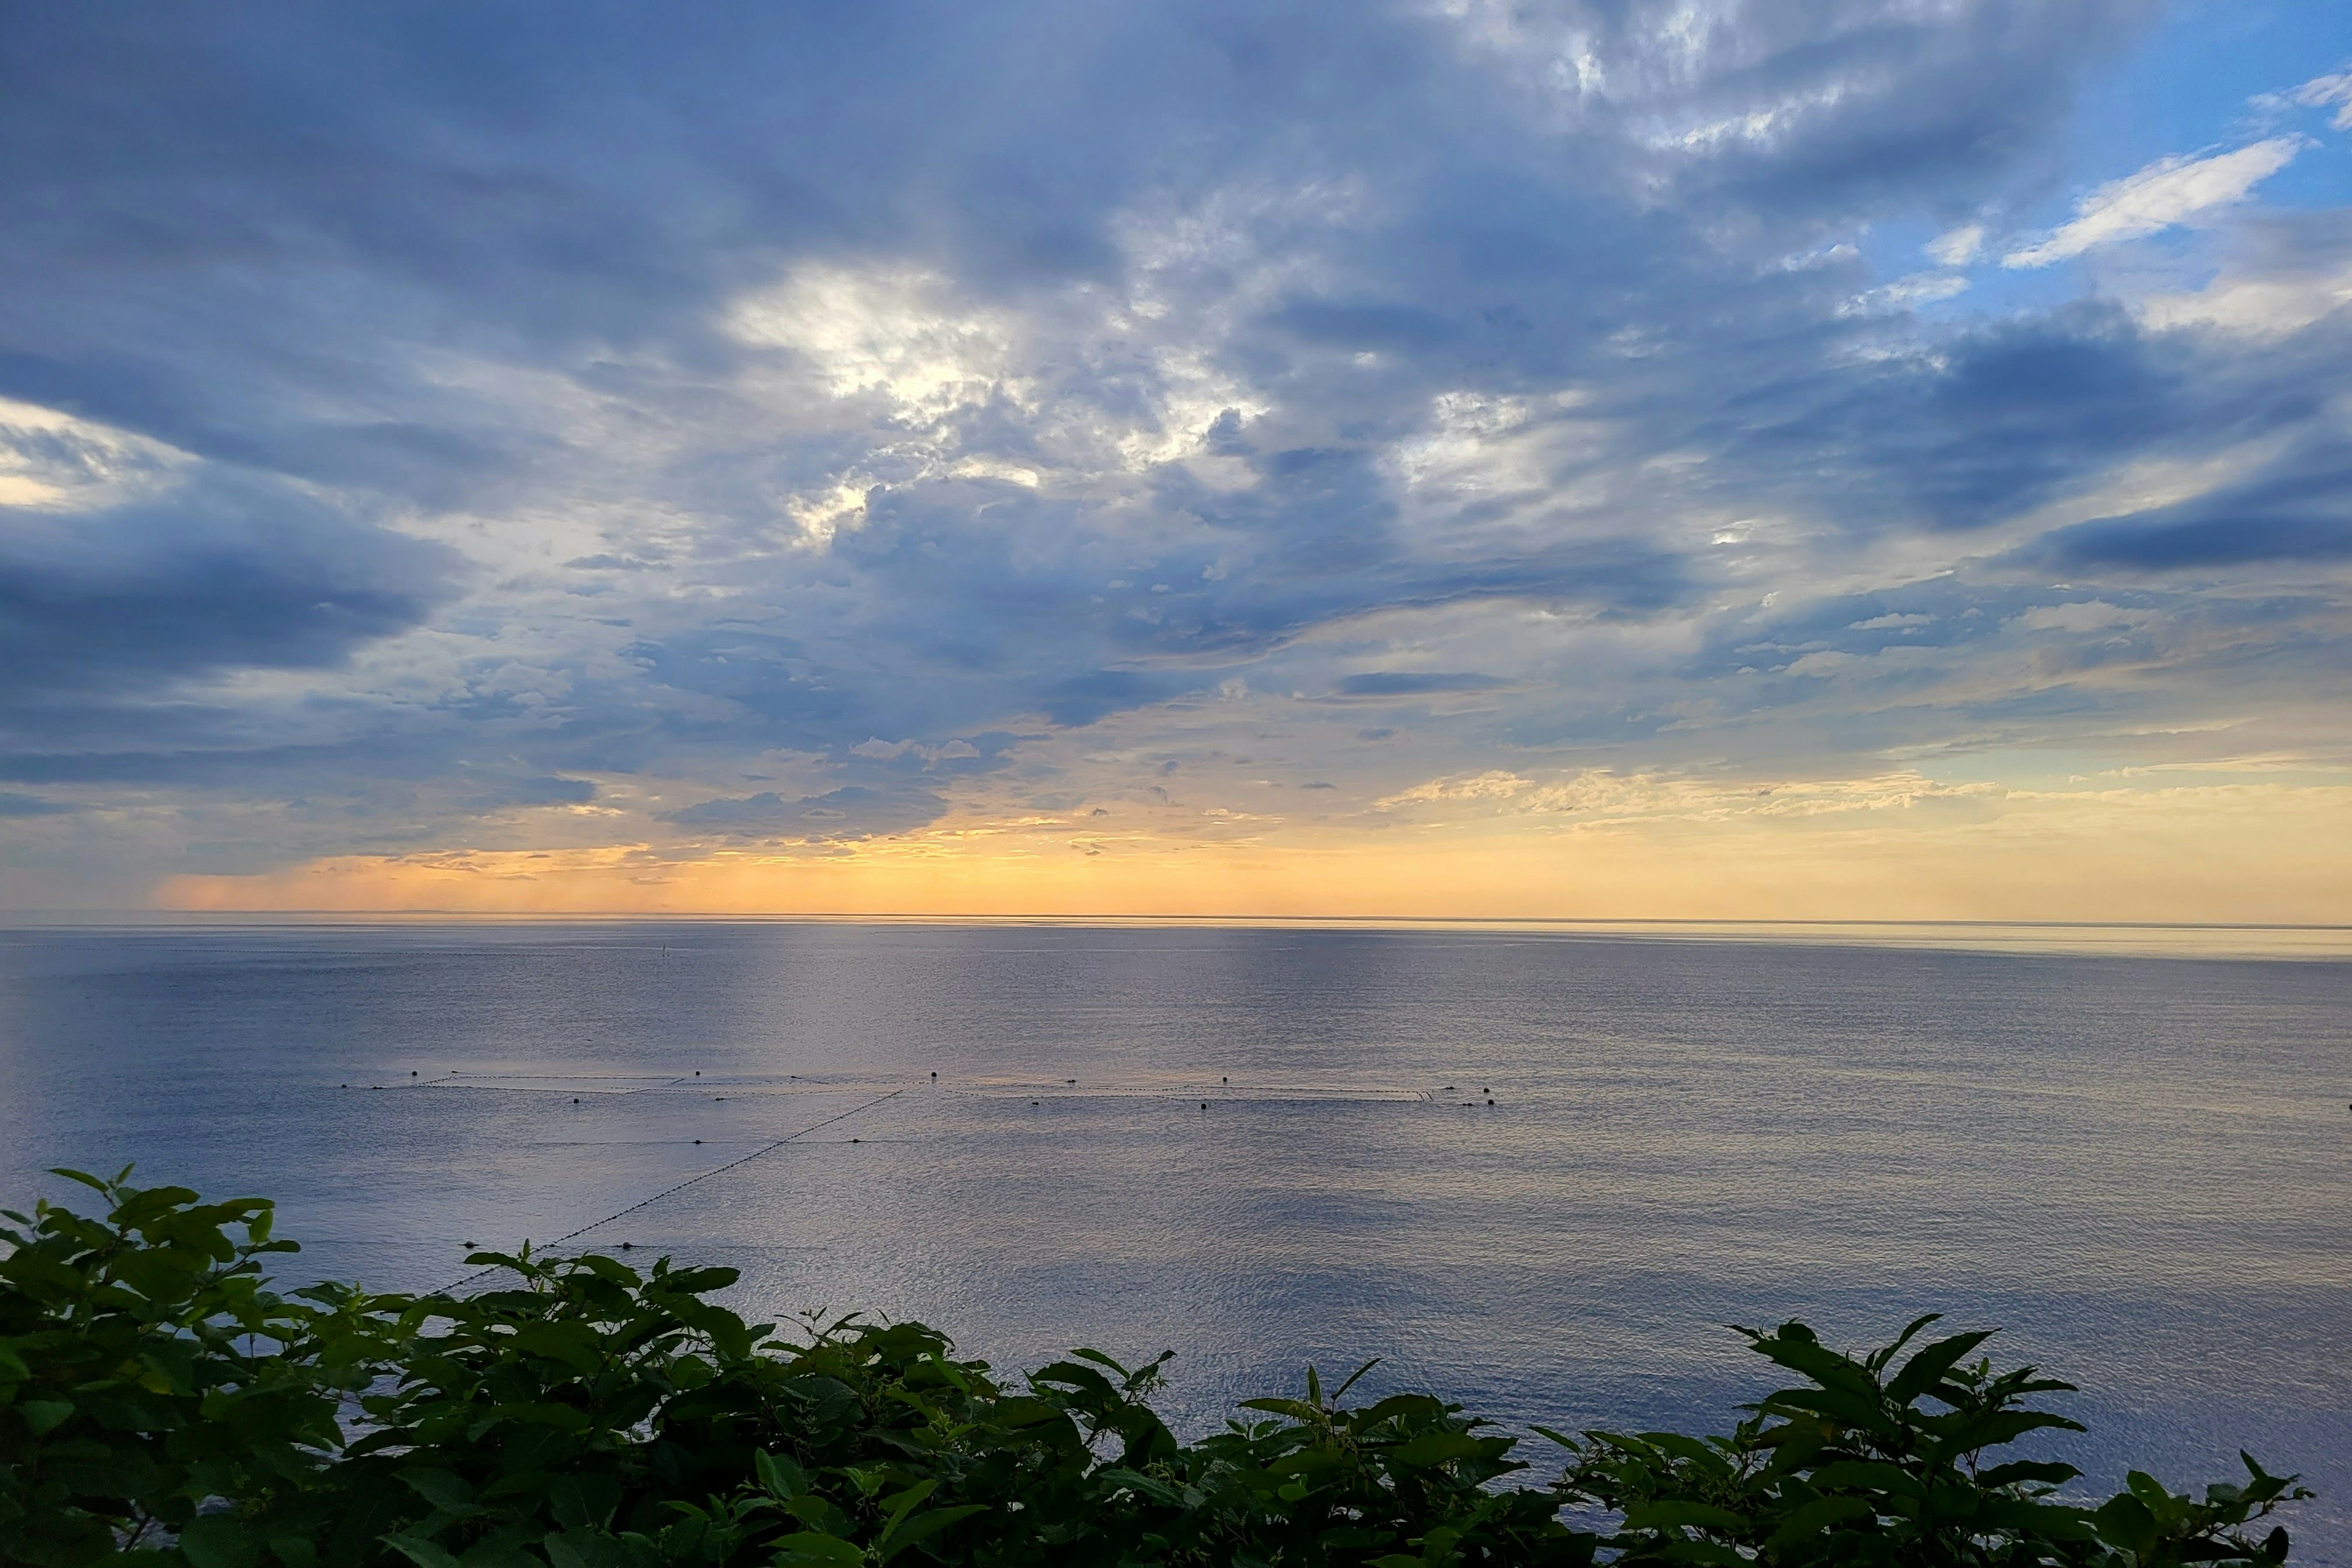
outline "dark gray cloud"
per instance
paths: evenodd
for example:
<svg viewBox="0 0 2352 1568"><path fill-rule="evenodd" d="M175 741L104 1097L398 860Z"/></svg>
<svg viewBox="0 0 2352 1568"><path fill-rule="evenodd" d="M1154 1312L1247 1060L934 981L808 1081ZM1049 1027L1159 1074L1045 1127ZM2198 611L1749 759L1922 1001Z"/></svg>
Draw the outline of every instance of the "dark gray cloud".
<svg viewBox="0 0 2352 1568"><path fill-rule="evenodd" d="M1494 678L1468 672L1376 672L1347 677L1337 684L1336 694L1342 697L1378 697L1406 696L1485 690L1506 684Z"/></svg>
<svg viewBox="0 0 2352 1568"><path fill-rule="evenodd" d="M0 816L21 818L68 815L77 809L73 805L15 792L0 792Z"/></svg>
<svg viewBox="0 0 2352 1568"><path fill-rule="evenodd" d="M2192 500L2063 528L2034 542L2028 559L2074 572L2114 568L2153 573L2205 572L2272 563L2326 563L2352 559L2352 447L2338 440L2317 440L2300 444L2251 479L2221 487Z"/></svg>
<svg viewBox="0 0 2352 1568"><path fill-rule="evenodd" d="M79 513L18 508L0 548L0 658L16 703L148 692L171 683L229 668L322 668L340 664L360 645L415 626L452 592L459 560L446 550L369 523L275 481L214 475L149 498Z"/></svg>
<svg viewBox="0 0 2352 1568"><path fill-rule="evenodd" d="M2285 365L2256 348L2150 332L2112 304L2079 304L2045 316L1987 322L1892 361L1826 374L1815 365L1803 383L1768 384L1725 410L1727 456L1740 484L1853 503L1853 523L1867 531L1908 523L1936 528L1977 529L2043 503L2107 469L2143 456L2200 453L2307 425L2334 393L2334 375L2320 365Z"/></svg>

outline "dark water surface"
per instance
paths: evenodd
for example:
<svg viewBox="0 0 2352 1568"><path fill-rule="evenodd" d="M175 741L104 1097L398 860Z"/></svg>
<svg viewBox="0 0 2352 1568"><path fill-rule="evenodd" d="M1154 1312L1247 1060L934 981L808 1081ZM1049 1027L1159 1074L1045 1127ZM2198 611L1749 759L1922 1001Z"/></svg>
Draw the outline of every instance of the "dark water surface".
<svg viewBox="0 0 2352 1568"><path fill-rule="evenodd" d="M740 1304L770 1316L815 1308L922 1316L1002 1365L1030 1365L1078 1343L1132 1358L1176 1348L1174 1412L1197 1426L1236 1397L1290 1387L1303 1366L1387 1357L1374 1384L1417 1384L1504 1417L1558 1425L1705 1426L1770 1385L1723 1324L1807 1316L1836 1343L1875 1340L1920 1310L2008 1331L1996 1344L2084 1385L2067 1407L2095 1429L2059 1450L2108 1484L2130 1459L2178 1484L2228 1477L2240 1445L2324 1493L2293 1520L2299 1562L2352 1562L2352 964L1517 933L678 923L9 932L0 944L0 1186L12 1206L65 1187L41 1170L62 1163L278 1198L296 1271L413 1289L454 1279L466 1244L555 1238L795 1132L798 1139L588 1231L580 1246L646 1247L741 1268Z"/></svg>

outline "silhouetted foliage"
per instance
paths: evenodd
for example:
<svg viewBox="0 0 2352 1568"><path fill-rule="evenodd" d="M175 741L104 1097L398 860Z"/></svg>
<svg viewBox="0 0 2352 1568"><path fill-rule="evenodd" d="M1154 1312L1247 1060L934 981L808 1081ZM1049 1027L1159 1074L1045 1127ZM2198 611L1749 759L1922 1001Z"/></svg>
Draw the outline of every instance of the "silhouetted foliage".
<svg viewBox="0 0 2352 1568"><path fill-rule="evenodd" d="M1150 1406L1167 1357L1133 1368L1087 1350L1006 1384L920 1323L752 1325L706 1298L736 1280L730 1268L634 1268L605 1256L475 1255L500 1285L474 1295L379 1296L332 1284L275 1296L260 1272L275 1241L265 1200L206 1204L186 1188L132 1188L126 1173L110 1181L77 1174L110 1205L103 1220L45 1202L0 1240L0 1565L86 1568L864 1568L883 1563L1234 1565L1874 1564L2061 1564L2099 1568L2284 1562L2287 1535L2259 1524L2302 1490L2246 1460L2250 1479L2192 1501L2135 1472L2126 1491L2095 1507L2063 1495L2072 1467L1995 1456L2019 1436L2074 1424L2026 1403L2068 1385L1973 1359L1986 1334L1958 1334L1901 1354L1935 1319L1862 1358L1829 1351L1801 1323L1748 1335L1756 1350L1805 1380L1759 1403L1729 1436L1543 1433L1566 1449L1565 1473L1538 1486L1514 1437L1433 1396L1406 1393L1352 1406L1309 1369L1304 1398L1255 1398L1217 1435L1181 1444Z"/></svg>

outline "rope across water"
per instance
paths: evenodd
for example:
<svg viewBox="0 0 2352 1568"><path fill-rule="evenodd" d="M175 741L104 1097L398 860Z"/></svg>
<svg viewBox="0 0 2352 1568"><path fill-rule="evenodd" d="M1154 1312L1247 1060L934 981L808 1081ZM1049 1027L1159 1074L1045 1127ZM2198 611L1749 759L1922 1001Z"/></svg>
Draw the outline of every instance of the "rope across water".
<svg viewBox="0 0 2352 1568"><path fill-rule="evenodd" d="M903 1095L908 1090L904 1085L843 1111L819 1121L741 1156L705 1171L544 1244L556 1247L709 1179L762 1157L814 1131ZM498 1270L494 1266L464 1277L445 1289L453 1290Z"/></svg>

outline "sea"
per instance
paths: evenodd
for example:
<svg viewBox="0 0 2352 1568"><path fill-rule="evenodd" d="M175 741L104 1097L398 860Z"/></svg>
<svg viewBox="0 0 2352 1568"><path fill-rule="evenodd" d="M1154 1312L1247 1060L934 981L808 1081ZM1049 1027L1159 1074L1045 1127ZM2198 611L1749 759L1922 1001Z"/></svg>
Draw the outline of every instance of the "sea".
<svg viewBox="0 0 2352 1568"><path fill-rule="evenodd" d="M1734 1330L1801 1319L1843 1347L1879 1344L1918 1314L2000 1331L1989 1349L2078 1385L2053 1404L2090 1429L2043 1442L2105 1489L2138 1468L2178 1488L2236 1476L2241 1448L2320 1494L2286 1516L2299 1563L2352 1564L2352 932L2088 927L1116 925L816 921L57 926L0 932L0 1207L75 1195L57 1165L277 1200L287 1286L331 1277L404 1290L458 1284L469 1249L522 1243L721 1264L741 1271L729 1301L761 1322L850 1314L929 1321L1009 1374L1083 1346L1133 1363L1173 1350L1164 1410L1189 1433L1213 1428L1237 1401L1379 1362L1360 1388L1431 1390L1511 1427L1723 1430L1779 1380ZM1542 1479L1558 1452L1534 1437L1521 1447Z"/></svg>

